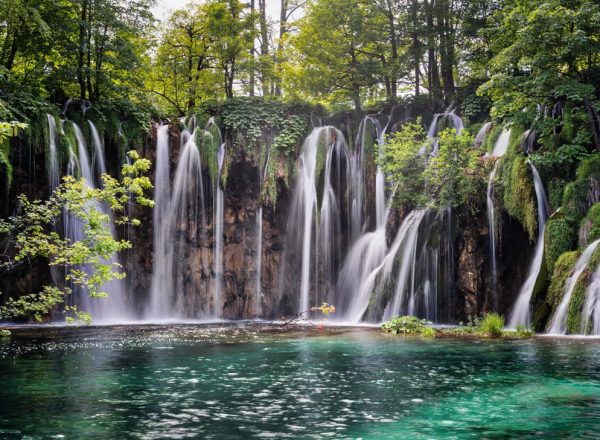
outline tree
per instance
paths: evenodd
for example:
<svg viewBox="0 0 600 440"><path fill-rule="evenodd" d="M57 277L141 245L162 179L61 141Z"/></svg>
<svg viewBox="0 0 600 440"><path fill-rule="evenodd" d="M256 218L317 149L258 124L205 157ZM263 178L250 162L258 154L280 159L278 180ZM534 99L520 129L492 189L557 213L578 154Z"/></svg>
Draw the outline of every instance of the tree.
<svg viewBox="0 0 600 440"><path fill-rule="evenodd" d="M472 149L473 140L466 130L457 136L455 129L447 129L439 134L438 143L438 153L430 160L424 176L427 194L435 207L444 208L468 204L470 200L475 198L476 187L473 183L474 177L473 173L476 163L477 151Z"/></svg>
<svg viewBox="0 0 600 440"><path fill-rule="evenodd" d="M323 99L353 103L358 112L362 106L362 94L365 88L378 85L378 78L382 77L380 42L386 39L382 31L385 27L384 16L375 12L371 7L367 7L362 0L316 0L306 6L306 14L298 23L299 33L291 38L292 49L296 58L294 66L290 65L286 71L291 80L288 87L293 94L311 93Z"/></svg>
<svg viewBox="0 0 600 440"><path fill-rule="evenodd" d="M0 257L0 273L10 272L20 265L39 258L47 259L50 267L63 267L68 270L67 281L76 286L86 288L91 297L101 298L107 295L101 291L103 283L126 276L107 261L112 255L130 247L130 242L113 237L109 225L110 215L100 208L101 203L107 205L117 217L117 224L139 225L139 220L128 217L125 207L133 193L137 203L146 206L153 206L153 200L146 198L146 192L153 187L145 174L150 170L150 162L146 159L140 159L135 151L130 151L132 165L123 165L121 181L107 175L102 175L103 183L102 188L91 188L84 179L76 180L72 177L65 177L63 181L53 192L50 199L30 201L24 194L20 195L18 213L6 220L0 220L0 233L10 245L2 247L7 250ZM72 290L69 286L46 285L38 292L23 295L18 298L8 298L0 308L0 319L32 316L39 321L53 309L64 302ZM74 242L59 235L54 227L62 219L64 214L70 215L82 223L84 232L83 239ZM85 311L66 305L64 311L69 319L82 319L89 322L90 316Z"/></svg>
<svg viewBox="0 0 600 440"><path fill-rule="evenodd" d="M520 117L521 111L526 110L542 144L552 148L562 143L583 142L590 138L595 148L600 149L600 120L595 102L600 95L599 81L600 75L600 5L596 2L585 0L566 2L552 0L545 2L509 2L494 15L492 26L484 32L491 39L494 56L490 64L491 78L481 86L479 92L490 97L494 105L492 111L495 117ZM538 106L542 111L538 117ZM579 120L587 121L582 125Z"/></svg>
<svg viewBox="0 0 600 440"><path fill-rule="evenodd" d="M379 165L387 177L390 183L394 185L394 202L401 206L413 207L426 205L428 201L425 192L425 182L423 173L427 166L427 154L431 149L431 143L420 121L416 123L409 123L403 124L400 130L388 136L383 148L383 154L380 158Z"/></svg>

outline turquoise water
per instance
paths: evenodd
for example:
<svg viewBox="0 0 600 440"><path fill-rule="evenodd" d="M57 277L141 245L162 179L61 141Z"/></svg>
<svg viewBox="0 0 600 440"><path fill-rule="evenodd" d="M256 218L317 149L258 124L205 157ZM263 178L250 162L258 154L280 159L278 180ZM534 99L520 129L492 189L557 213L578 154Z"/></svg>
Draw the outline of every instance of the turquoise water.
<svg viewBox="0 0 600 440"><path fill-rule="evenodd" d="M130 327L47 330L0 340L0 439L30 439L65 438L71 439L310 438L418 438L600 438L600 342L565 340L494 341L430 340L383 334L373 330L311 330L271 335L244 328L181 326L169 328Z"/></svg>

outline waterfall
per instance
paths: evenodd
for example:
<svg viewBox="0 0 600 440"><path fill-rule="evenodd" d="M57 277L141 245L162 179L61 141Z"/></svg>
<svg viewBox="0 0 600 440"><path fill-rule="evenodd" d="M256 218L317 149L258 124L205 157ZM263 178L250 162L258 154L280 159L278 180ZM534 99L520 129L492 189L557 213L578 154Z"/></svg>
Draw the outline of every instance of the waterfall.
<svg viewBox="0 0 600 440"><path fill-rule="evenodd" d="M586 297L582 313L581 324L581 334L590 334L600 336L600 266L598 266L591 278L591 282L586 291Z"/></svg>
<svg viewBox="0 0 600 440"><path fill-rule="evenodd" d="M496 157L500 157L504 155L508 150L511 133L511 130L505 128L501 133L496 142L493 149L491 156Z"/></svg>
<svg viewBox="0 0 600 440"><path fill-rule="evenodd" d="M214 261L215 283L215 292L213 316L218 317L222 316L223 306L223 300L222 296L223 284L223 257L224 205L224 192L221 183L221 176L225 155L225 143L220 143L216 158L217 162L218 170L217 178L215 184L215 191L214 226Z"/></svg>
<svg viewBox="0 0 600 440"><path fill-rule="evenodd" d="M300 173L300 196L299 200L301 204L300 209L302 213L302 228L303 232L302 247L302 255L301 278L300 296L299 313L309 309L310 256L313 227L313 217L316 211L317 195L315 181L316 165L318 142L321 133L321 129L314 129L312 133L305 142L301 158Z"/></svg>
<svg viewBox="0 0 600 440"><path fill-rule="evenodd" d="M400 266L396 282L395 292L391 301L386 308L384 315L384 319L389 319L394 316L402 314L406 310L407 314L412 315L415 313L414 309L416 277L417 251L417 247L419 232L419 227L427 211L417 211L414 217L414 221L410 224L403 238L401 255L400 256ZM404 310L403 308L405 293L408 293L408 306Z"/></svg>
<svg viewBox="0 0 600 440"><path fill-rule="evenodd" d="M262 238L263 228L262 224L263 210L262 206L259 206L256 216L257 239L256 260L256 281L255 304L255 311L254 313L256 317L260 317L262 314L262 282L261 278L262 272Z"/></svg>
<svg viewBox="0 0 600 440"><path fill-rule="evenodd" d="M60 172L58 160L58 154L56 146L56 122L54 116L47 114L48 126L48 133L49 137L48 142L48 169L49 189L51 191L59 185L60 181Z"/></svg>
<svg viewBox="0 0 600 440"><path fill-rule="evenodd" d="M205 229L204 204L204 193L200 153L195 142L195 132L184 129L181 134L181 148L168 202L163 197L167 190L168 162L168 133L161 127L159 134L161 138L161 145L157 145L157 173L161 173L163 182L162 188L155 188L155 200L167 208L162 212L155 210L155 215L160 217L159 226L155 224L155 245L150 307L145 316L152 319L176 319L208 315L207 305L201 302L198 294L205 286L201 285L199 263L194 254L198 250L199 236Z"/></svg>
<svg viewBox="0 0 600 440"><path fill-rule="evenodd" d="M508 328L514 329L519 325L523 325L529 327L531 323L530 308L530 302L538 275L543 262L544 246L544 229L548 214L548 205L546 196L541 179L533 163L529 162L533 176L537 202L538 212L538 235L535 249L534 258L529 268L526 280L522 286L508 322Z"/></svg>
<svg viewBox="0 0 600 440"><path fill-rule="evenodd" d="M153 223L153 242L154 256L151 287L150 291L149 314L154 317L160 317L162 312L168 310L169 306L167 301L171 287L171 272L168 256L170 241L169 209L170 199L169 132L169 125L160 125L157 130L157 137L155 167Z"/></svg>
<svg viewBox="0 0 600 440"><path fill-rule="evenodd" d="M439 145L436 138L437 134L438 134L440 121L445 120L449 128L454 128L459 136L464 128L464 124L463 120L459 116L455 114L454 110L449 109L443 113L435 114L429 127L427 133L428 138L433 140L433 150L432 154L436 156L439 150Z"/></svg>
<svg viewBox="0 0 600 440"><path fill-rule="evenodd" d="M564 295L549 325L547 333L550 334L566 334L567 328L567 317L570 301L574 290L578 280L583 271L587 268L589 262L594 252L600 243L600 239L590 244L581 255L577 261L570 276L566 280L564 288Z"/></svg>
<svg viewBox="0 0 600 440"><path fill-rule="evenodd" d="M482 144L485 139L492 124L492 122L485 122L481 127L476 135L474 142L474 145L478 147Z"/></svg>
<svg viewBox="0 0 600 440"><path fill-rule="evenodd" d="M124 280L115 279L105 283L102 288L108 295L106 298L93 302L92 311L92 317L102 321L109 321L114 322L132 318L127 300L126 288L124 284ZM103 142L95 126L92 121L88 121L91 130L94 149L94 157L96 161L98 176L99 177L107 172L104 147ZM101 203L100 208L109 218L109 225L112 236L117 237L115 222L109 207L105 203ZM90 166L89 160L86 156L85 162L81 160L82 149L80 146L80 160L82 168L90 167L91 178L88 182L91 186L94 186L94 173ZM114 268L118 268L122 267L120 260L118 255L113 255L106 263L110 264ZM75 124L78 141L81 135L81 131ZM98 178L98 184L102 184L102 181ZM83 144L83 150L85 150L85 144Z"/></svg>
<svg viewBox="0 0 600 440"><path fill-rule="evenodd" d="M94 161L96 166L97 174L98 185L102 184L101 177L102 175L107 173L107 169L105 161L104 146L102 139L101 139L97 129L93 123L93 122L88 120L92 137L94 148Z"/></svg>
<svg viewBox="0 0 600 440"><path fill-rule="evenodd" d="M342 133L333 127L319 127L314 129L305 141L298 162L298 178L294 190L288 220L283 266L280 270L280 290L281 296L293 286L300 286L300 294L295 306L291 304L286 306L295 313L309 310L312 291L317 302L333 296L339 261L346 246L342 221L348 222L350 230L356 226L357 222L355 215L361 207L359 189L363 180L354 174L361 169L358 157L351 157ZM321 192L316 189L322 181ZM319 195L321 203L318 207Z"/></svg>
<svg viewBox="0 0 600 440"><path fill-rule="evenodd" d="M105 283L101 289L108 294L106 298L96 299L90 298L86 290L79 287L74 287L71 302L76 305L82 310L90 313L95 322L114 322L126 320L131 318L125 290L122 280L115 279ZM78 175L84 178L88 187L95 188L94 172L92 167L85 138L78 124L72 123L77 142L77 155L71 147L67 171L68 175ZM84 236L83 224L71 215L65 214L64 219L65 236L73 242L83 240ZM96 134L93 140L94 151L99 157L99 163L104 164L103 146L95 128L90 121L90 126ZM109 209L105 204L101 204L97 207L110 217L109 225L112 236L116 238L116 229ZM110 264L113 269L121 267L118 256L114 255L105 263Z"/></svg>
<svg viewBox="0 0 600 440"><path fill-rule="evenodd" d="M487 211L488 229L490 249L491 263L492 292L494 309L497 310L498 305L497 290L497 263L496 240L495 210L494 203L494 183L497 170L499 164L499 160L497 160L490 175L487 188Z"/></svg>

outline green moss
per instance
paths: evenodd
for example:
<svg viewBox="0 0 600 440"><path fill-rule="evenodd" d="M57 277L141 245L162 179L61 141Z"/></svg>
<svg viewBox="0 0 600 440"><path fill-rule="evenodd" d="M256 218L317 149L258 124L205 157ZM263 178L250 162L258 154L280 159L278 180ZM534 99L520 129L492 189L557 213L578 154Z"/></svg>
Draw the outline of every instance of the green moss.
<svg viewBox="0 0 600 440"><path fill-rule="evenodd" d="M495 313L489 313L484 316L479 325L479 332L493 337L497 337L501 336L505 321L503 316Z"/></svg>
<svg viewBox="0 0 600 440"><path fill-rule="evenodd" d="M534 185L530 176L530 169L524 157L520 156L509 156L502 157L500 174L503 190L503 195L504 207L509 215L518 220L522 225L528 234L531 241L535 240L537 229L537 209Z"/></svg>
<svg viewBox="0 0 600 440"><path fill-rule="evenodd" d="M567 279L570 276L573 269L580 254L578 251L570 251L562 254L557 260L554 266L554 270L552 276L546 299L547 303L550 307L553 311L560 303L563 297L564 291L564 286Z"/></svg>
<svg viewBox="0 0 600 440"><path fill-rule="evenodd" d="M569 183L565 188L563 199L564 214L568 221L577 226L585 215L590 205L588 198L590 184L592 179L599 180L600 160L600 154L594 154L581 162L577 170L575 181Z"/></svg>
<svg viewBox="0 0 600 440"><path fill-rule="evenodd" d="M497 140L502 132L504 127L500 124L496 124L489 132L482 143L480 148L487 153L491 153Z"/></svg>
<svg viewBox="0 0 600 440"><path fill-rule="evenodd" d="M553 178L548 181L548 199L551 211L551 212L555 211L562 206L564 192L566 184L565 180Z"/></svg>
<svg viewBox="0 0 600 440"><path fill-rule="evenodd" d="M578 334L581 327L581 321L582 309L585 298L586 287L588 283L592 272L590 271L588 266L581 274L578 279L574 288L569 304L567 314L567 334Z"/></svg>
<svg viewBox="0 0 600 440"><path fill-rule="evenodd" d="M597 203L591 207L584 218L581 223L579 232L580 246L584 247L585 246L599 238L600 238L600 203Z"/></svg>
<svg viewBox="0 0 600 440"><path fill-rule="evenodd" d="M559 217L549 219L545 226L545 232L544 241L546 266L549 273L553 272L555 264L560 255L576 247L576 232L570 223L562 216L557 216Z"/></svg>

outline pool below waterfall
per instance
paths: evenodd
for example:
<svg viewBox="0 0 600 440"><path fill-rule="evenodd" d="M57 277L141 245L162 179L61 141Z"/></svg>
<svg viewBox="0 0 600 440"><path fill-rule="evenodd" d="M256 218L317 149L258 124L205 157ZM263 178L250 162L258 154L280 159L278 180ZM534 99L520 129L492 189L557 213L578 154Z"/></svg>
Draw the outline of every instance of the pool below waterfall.
<svg viewBox="0 0 600 440"><path fill-rule="evenodd" d="M375 329L314 328L268 331L257 325L194 325L19 329L9 338L0 338L0 439L134 439L361 438L365 439L406 438L600 438L600 342L591 340L545 339L493 341L415 338L380 333Z"/></svg>

